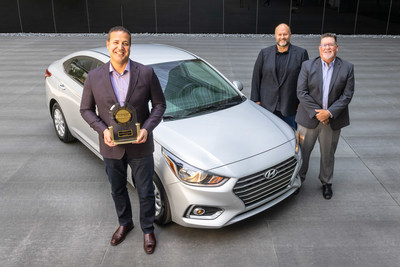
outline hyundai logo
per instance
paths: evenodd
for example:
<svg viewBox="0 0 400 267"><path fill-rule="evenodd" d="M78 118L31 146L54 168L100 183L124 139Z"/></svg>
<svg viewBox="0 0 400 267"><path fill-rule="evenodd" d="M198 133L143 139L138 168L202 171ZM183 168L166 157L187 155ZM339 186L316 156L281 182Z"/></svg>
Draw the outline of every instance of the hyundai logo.
<svg viewBox="0 0 400 267"><path fill-rule="evenodd" d="M277 176L278 172L278 170L276 169L272 169L268 170L266 173L265 171L264 177L268 180L273 178Z"/></svg>

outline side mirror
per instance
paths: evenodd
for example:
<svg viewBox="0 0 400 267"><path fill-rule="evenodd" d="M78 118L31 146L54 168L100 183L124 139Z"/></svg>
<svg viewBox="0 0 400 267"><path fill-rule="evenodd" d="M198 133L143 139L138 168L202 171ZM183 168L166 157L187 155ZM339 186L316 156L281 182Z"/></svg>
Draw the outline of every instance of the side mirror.
<svg viewBox="0 0 400 267"><path fill-rule="evenodd" d="M243 89L243 84L239 81L234 81L232 82L236 88L240 91L244 90Z"/></svg>

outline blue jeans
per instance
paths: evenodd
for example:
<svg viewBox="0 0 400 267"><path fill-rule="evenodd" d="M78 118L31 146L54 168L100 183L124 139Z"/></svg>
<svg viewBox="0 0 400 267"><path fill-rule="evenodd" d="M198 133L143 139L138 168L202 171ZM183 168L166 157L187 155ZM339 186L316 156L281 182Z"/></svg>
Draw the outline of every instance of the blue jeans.
<svg viewBox="0 0 400 267"><path fill-rule="evenodd" d="M154 231L155 205L154 187L153 182L154 166L153 155L142 158L134 159L128 158L126 154L120 160L104 158L104 162L109 181L111 185L111 194L114 201L117 214L119 220L119 224L125 226L132 222L132 210L127 188L127 169L128 163L131 168L139 199L140 205L140 222L143 233L150 233Z"/></svg>
<svg viewBox="0 0 400 267"><path fill-rule="evenodd" d="M296 114L295 115L287 116L283 116L281 112L277 110L275 110L274 113L274 115L278 116L280 118L285 121L288 125L292 127L296 130L297 130L297 124L295 120Z"/></svg>

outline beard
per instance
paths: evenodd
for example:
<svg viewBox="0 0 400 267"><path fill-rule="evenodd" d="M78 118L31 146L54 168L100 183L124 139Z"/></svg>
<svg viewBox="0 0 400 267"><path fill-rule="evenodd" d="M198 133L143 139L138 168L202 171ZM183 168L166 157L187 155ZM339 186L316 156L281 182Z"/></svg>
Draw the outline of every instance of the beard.
<svg viewBox="0 0 400 267"><path fill-rule="evenodd" d="M323 58L327 60L329 60L333 58L334 57L334 53L333 52L329 52L327 53L323 53Z"/></svg>
<svg viewBox="0 0 400 267"><path fill-rule="evenodd" d="M280 40L282 41L278 41L277 44L278 46L283 47L287 47L289 45L289 41L287 40Z"/></svg>

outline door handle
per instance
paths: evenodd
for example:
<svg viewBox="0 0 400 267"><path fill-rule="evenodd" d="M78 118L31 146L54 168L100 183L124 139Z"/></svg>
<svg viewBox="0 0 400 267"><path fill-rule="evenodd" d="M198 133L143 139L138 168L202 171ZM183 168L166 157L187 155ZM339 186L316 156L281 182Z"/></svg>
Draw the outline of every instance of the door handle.
<svg viewBox="0 0 400 267"><path fill-rule="evenodd" d="M65 90L66 89L64 84L60 83L58 86L61 90Z"/></svg>

